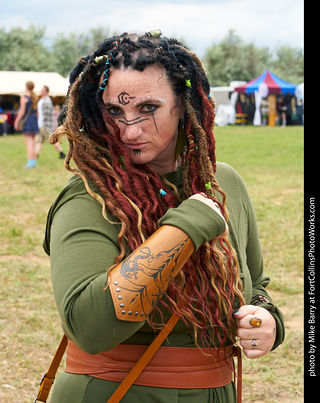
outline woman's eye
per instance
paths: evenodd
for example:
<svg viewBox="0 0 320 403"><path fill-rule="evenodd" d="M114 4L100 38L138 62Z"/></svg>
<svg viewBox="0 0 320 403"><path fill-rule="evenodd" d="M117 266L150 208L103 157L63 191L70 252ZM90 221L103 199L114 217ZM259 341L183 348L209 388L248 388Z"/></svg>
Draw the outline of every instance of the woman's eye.
<svg viewBox="0 0 320 403"><path fill-rule="evenodd" d="M149 112L154 112L157 108L156 106L151 104L146 104L148 105L144 105L141 109L141 112L146 112L151 113Z"/></svg>
<svg viewBox="0 0 320 403"><path fill-rule="evenodd" d="M108 111L112 116L116 116L120 114L121 112L122 111L118 108L116 107L112 107L108 109Z"/></svg>

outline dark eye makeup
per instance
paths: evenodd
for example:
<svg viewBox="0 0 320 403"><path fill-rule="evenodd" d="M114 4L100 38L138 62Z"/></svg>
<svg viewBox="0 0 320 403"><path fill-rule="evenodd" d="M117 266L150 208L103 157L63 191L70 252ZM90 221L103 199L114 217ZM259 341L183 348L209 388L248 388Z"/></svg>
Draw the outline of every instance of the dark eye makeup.
<svg viewBox="0 0 320 403"><path fill-rule="evenodd" d="M143 104L140 109L140 113L154 113L157 109L159 107L153 104ZM111 116L118 116L122 114L122 109L116 106L113 106L108 108L107 109Z"/></svg>

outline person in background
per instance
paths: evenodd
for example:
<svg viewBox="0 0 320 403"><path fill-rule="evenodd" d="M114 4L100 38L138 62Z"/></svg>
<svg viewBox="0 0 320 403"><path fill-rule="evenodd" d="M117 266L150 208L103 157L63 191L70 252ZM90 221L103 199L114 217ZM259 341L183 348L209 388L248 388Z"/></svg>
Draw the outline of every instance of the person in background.
<svg viewBox="0 0 320 403"><path fill-rule="evenodd" d="M7 114L2 112L4 111L3 110L1 106L0 109L0 136L6 136L7 134Z"/></svg>
<svg viewBox="0 0 320 403"><path fill-rule="evenodd" d="M281 96L278 101L278 110L280 114L281 120L281 125L282 127L286 127L287 123L287 114L288 106L284 97L282 96Z"/></svg>
<svg viewBox="0 0 320 403"><path fill-rule="evenodd" d="M57 103L54 107L54 132L58 127L58 122L57 122L59 114L60 114L61 110L61 106L58 104Z"/></svg>
<svg viewBox="0 0 320 403"><path fill-rule="evenodd" d="M26 94L20 98L20 106L14 124L15 131L19 131L19 122L23 119L25 119L22 129L22 133L24 138L25 143L27 152L27 163L24 168L29 169L36 168L37 162L35 142L35 138L38 133L37 112L37 106L38 98L34 92L34 84L32 81L26 82Z"/></svg>
<svg viewBox="0 0 320 403"><path fill-rule="evenodd" d="M41 97L37 105L38 113L38 121L39 133L36 137L36 154L38 159L44 142L44 141L48 141L50 134L54 131L55 127L54 123L54 108L53 103L49 95L49 86L44 85L41 90ZM67 156L63 152L60 144L58 143L52 144L59 153L59 158L63 159Z"/></svg>
<svg viewBox="0 0 320 403"><path fill-rule="evenodd" d="M237 398L232 360L237 340L248 358L257 358L266 355L284 341L284 324L282 314L265 289L271 280L264 272L262 255L255 215L247 190L239 174L228 164L216 161L214 129L215 104L210 95L210 85L199 57L177 40L165 37L158 30L139 35L126 33L103 41L94 53L80 59L70 75L70 89L58 121L59 127L51 136L51 142L59 141L61 136L67 136L70 148L65 162L66 169L74 174L52 205L48 214L43 247L50 257L53 290L63 329L68 339L66 369L55 382L51 403L105 403L136 361L171 318L178 321L150 362L122 399L123 403L185 403L235 403Z"/></svg>

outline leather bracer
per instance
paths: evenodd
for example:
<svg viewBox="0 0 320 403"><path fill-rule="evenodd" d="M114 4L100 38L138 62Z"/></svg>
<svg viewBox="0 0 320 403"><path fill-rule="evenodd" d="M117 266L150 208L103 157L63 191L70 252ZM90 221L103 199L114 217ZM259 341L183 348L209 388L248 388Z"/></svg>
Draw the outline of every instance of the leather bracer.
<svg viewBox="0 0 320 403"><path fill-rule="evenodd" d="M194 246L190 238L185 232L174 226L164 225L157 230L152 236L109 273L108 281L114 305L117 318L121 320L140 322L145 320L159 300L166 291L172 280L178 273L194 251Z"/></svg>

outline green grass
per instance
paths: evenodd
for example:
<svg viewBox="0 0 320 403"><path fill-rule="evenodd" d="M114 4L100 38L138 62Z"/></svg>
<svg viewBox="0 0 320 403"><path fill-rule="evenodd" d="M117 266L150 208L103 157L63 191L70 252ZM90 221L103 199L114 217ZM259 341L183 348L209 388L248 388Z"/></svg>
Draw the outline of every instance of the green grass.
<svg viewBox="0 0 320 403"><path fill-rule="evenodd" d="M232 165L240 174L246 184L256 212L264 258L265 271L271 278L270 293L285 314L286 330L286 341L274 352L257 360L244 359L243 379L243 401L258 403L299 403L303 401L303 205L303 127L274 128L262 127L229 126L216 128L217 158ZM36 170L22 170L27 160L22 135L0 137L0 302L0 365L2 380L0 387L0 402L16 402L32 402L37 391L39 380L51 361L61 335L61 328L51 289L49 261L42 248L46 216L49 207L70 176L54 148L48 144L44 146ZM66 152L66 140L62 145Z"/></svg>

